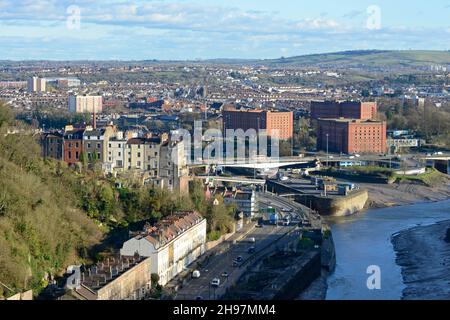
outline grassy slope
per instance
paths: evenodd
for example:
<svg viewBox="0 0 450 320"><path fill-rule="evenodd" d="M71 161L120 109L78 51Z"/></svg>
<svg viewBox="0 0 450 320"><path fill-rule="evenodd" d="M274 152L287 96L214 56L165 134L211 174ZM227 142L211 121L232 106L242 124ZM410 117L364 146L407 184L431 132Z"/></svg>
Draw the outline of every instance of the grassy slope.
<svg viewBox="0 0 450 320"><path fill-rule="evenodd" d="M87 249L98 242L102 235L96 224L77 208L75 194L71 187L74 178L74 173L53 161L45 162L39 158L39 149L31 137L3 136L0 139L0 281L13 289L13 293L0 285L0 296L9 296L16 292L31 289L36 293L47 284L42 280L46 273L56 275L61 273L67 265L82 262L82 256L87 257Z"/></svg>
<svg viewBox="0 0 450 320"><path fill-rule="evenodd" d="M263 61L268 64L306 65L322 65L357 66L362 64L369 66L388 66L392 65L419 66L425 66L433 64L441 64L446 65L450 64L450 52L446 51L420 51L416 50L406 51L375 51L353 51L332 53L308 55L281 59L267 60Z"/></svg>

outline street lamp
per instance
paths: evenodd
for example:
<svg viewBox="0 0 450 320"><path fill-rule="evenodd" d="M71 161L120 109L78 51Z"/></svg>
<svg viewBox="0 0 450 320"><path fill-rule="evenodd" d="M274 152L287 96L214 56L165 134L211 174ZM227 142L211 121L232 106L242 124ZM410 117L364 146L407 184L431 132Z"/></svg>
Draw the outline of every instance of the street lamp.
<svg viewBox="0 0 450 320"><path fill-rule="evenodd" d="M327 132L326 136L327 140L327 147L326 145L327 152L327 156L326 165L328 168L329 162L329 135Z"/></svg>

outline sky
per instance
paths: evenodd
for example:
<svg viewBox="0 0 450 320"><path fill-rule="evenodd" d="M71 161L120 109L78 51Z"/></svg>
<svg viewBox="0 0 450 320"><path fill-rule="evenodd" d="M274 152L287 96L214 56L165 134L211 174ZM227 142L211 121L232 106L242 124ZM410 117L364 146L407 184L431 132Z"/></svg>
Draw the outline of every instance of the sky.
<svg viewBox="0 0 450 320"><path fill-rule="evenodd" d="M63 0L0 0L0 60L143 60L147 59L170 60L185 60L223 58L261 59L350 50L384 49L397 50L450 50L450 0L274 0Z"/></svg>

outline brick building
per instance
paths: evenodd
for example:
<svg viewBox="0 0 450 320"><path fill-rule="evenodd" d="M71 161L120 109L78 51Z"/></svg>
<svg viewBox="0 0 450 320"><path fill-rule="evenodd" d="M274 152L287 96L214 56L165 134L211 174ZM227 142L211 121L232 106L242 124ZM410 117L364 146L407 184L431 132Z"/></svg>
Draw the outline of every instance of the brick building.
<svg viewBox="0 0 450 320"><path fill-rule="evenodd" d="M362 154L377 153L385 153L387 148L386 139L386 123L378 121L368 120L346 119L341 118L339 119L322 119L318 120L318 130L317 149L327 151L327 139L328 141L328 151L331 152L351 154L358 153Z"/></svg>
<svg viewBox="0 0 450 320"><path fill-rule="evenodd" d="M377 115L377 106L376 102L345 101L311 101L311 118L315 120L322 119L328 119L345 118L350 119L371 120L375 120Z"/></svg>
<svg viewBox="0 0 450 320"><path fill-rule="evenodd" d="M225 110L222 112L223 118L223 131L226 135L226 130L230 129L234 130L241 129L245 131L252 129L258 130L266 129L269 136L274 137L277 129L278 133L278 138L281 140L290 140L293 136L293 112L278 112L258 110L238 111L240 110Z"/></svg>
<svg viewBox="0 0 450 320"><path fill-rule="evenodd" d="M83 134L86 129L75 129L70 126L66 128L64 136L64 161L69 165L73 165L80 162L81 153L83 152Z"/></svg>

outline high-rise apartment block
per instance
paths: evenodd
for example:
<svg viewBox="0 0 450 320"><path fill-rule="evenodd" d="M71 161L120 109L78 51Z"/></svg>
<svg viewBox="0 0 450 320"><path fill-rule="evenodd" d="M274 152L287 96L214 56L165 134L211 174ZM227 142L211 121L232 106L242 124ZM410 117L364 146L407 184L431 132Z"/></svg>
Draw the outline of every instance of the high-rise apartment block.
<svg viewBox="0 0 450 320"><path fill-rule="evenodd" d="M46 79L37 77L30 77L27 82L28 92L32 93L35 92L45 92L46 90Z"/></svg>
<svg viewBox="0 0 450 320"><path fill-rule="evenodd" d="M103 109L103 100L102 96L90 96L74 95L70 95L69 98L69 112L74 113L101 113Z"/></svg>

